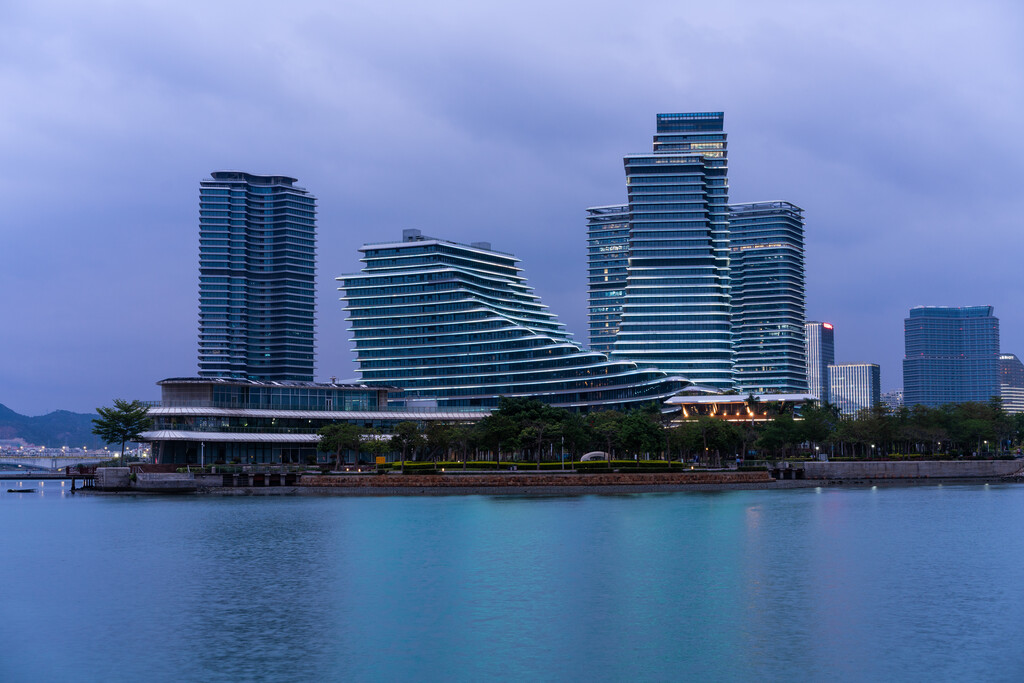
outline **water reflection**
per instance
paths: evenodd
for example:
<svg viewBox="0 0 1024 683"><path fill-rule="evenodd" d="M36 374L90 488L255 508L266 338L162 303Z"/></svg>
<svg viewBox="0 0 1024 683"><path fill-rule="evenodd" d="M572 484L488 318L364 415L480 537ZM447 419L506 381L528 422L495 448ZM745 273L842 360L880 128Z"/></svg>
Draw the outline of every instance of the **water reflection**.
<svg viewBox="0 0 1024 683"><path fill-rule="evenodd" d="M1010 644L1024 637L1022 586L1024 546L1017 528L1024 511L1024 488L998 485L649 495L557 497L229 498L72 495L49 481L44 494L1 494L0 583L0 637L14 656L0 657L0 679L206 680L753 679L1014 679L1024 662Z"/></svg>

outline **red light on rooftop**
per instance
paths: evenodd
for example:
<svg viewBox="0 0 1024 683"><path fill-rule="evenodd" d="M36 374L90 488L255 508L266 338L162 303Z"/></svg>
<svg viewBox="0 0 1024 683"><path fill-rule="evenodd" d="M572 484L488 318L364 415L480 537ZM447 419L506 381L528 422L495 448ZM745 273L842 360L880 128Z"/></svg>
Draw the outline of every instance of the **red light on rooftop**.
<svg viewBox="0 0 1024 683"><path fill-rule="evenodd" d="M827 323L827 322L822 325L824 329L829 329L829 330L833 329L833 325L831 323Z"/></svg>

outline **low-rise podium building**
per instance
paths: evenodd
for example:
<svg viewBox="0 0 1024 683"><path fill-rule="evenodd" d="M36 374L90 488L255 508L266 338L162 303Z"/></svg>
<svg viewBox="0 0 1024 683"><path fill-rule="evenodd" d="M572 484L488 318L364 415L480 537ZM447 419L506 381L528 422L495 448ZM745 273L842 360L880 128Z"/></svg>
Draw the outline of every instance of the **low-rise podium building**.
<svg viewBox="0 0 1024 683"><path fill-rule="evenodd" d="M180 464L242 463L246 464L307 463L328 460L328 454L317 452L318 430L328 424L346 422L387 433L399 422L474 422L487 415L489 411L418 409L402 406L402 392L394 387L289 381L260 381L230 378L171 378L160 381L161 401L148 410L154 424L152 430L142 434L142 440L151 443L154 462Z"/></svg>

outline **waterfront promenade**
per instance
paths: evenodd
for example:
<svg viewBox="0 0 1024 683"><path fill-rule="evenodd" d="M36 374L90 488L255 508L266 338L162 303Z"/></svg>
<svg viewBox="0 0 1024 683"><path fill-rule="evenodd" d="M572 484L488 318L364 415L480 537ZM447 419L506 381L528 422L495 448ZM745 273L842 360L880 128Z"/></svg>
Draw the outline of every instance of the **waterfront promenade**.
<svg viewBox="0 0 1024 683"><path fill-rule="evenodd" d="M232 495L412 495L471 494L532 494L635 493L698 490L762 489L921 482L996 482L1020 480L1024 471L1024 460L986 460L982 461L930 461L906 463L875 461L830 463L826 462L778 463L765 469L658 472L617 471L592 473L568 471L478 471L458 469L426 473L377 472L317 473L251 468L240 471L132 472L127 468L99 468L96 477L96 488L101 491L124 493L192 493Z"/></svg>

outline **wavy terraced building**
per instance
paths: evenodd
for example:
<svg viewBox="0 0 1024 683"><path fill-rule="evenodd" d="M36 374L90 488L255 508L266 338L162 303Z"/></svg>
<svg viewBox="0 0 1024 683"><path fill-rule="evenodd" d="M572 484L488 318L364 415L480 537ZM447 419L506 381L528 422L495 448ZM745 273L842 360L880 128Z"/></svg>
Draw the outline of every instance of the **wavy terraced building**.
<svg viewBox="0 0 1024 683"><path fill-rule="evenodd" d="M500 396L536 398L556 406L585 411L594 408L620 408L668 399L689 383L683 378L581 348L526 282L515 256L493 250L488 243L463 244L424 236L417 230L405 230L402 241L361 247L363 271L339 277L362 381L367 384L401 387L407 399L436 399L439 407L496 407Z"/></svg>

